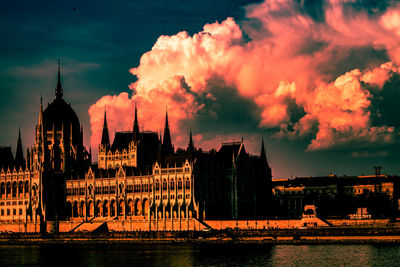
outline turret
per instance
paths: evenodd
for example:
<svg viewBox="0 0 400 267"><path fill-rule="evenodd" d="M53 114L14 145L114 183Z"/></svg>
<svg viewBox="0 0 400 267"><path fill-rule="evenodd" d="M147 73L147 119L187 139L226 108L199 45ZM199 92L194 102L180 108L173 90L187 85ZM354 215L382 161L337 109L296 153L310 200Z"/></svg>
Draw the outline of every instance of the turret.
<svg viewBox="0 0 400 267"><path fill-rule="evenodd" d="M267 175L268 177L272 177L272 172L267 159L265 150L264 146L264 142L262 138L262 140L260 153L260 157L262 161L264 166L266 167L267 171Z"/></svg>
<svg viewBox="0 0 400 267"><path fill-rule="evenodd" d="M24 171L25 167L25 160L23 156L22 143L21 139L21 135L20 128L19 129L17 145L15 160L15 165L17 170L19 170L21 167Z"/></svg>
<svg viewBox="0 0 400 267"><path fill-rule="evenodd" d="M104 112L104 118L103 129L101 141L101 145L103 145L105 147L109 147L110 145L109 134L108 130L106 114L106 109Z"/></svg>
<svg viewBox="0 0 400 267"><path fill-rule="evenodd" d="M55 91L55 95L56 99L62 99L63 95L63 92L61 84L60 73L60 61L58 58L58 79L57 86Z"/></svg>
<svg viewBox="0 0 400 267"><path fill-rule="evenodd" d="M137 112L136 103L135 104L135 110L134 117L133 134L133 139L136 143L138 141L139 137L139 128L137 116Z"/></svg>
<svg viewBox="0 0 400 267"><path fill-rule="evenodd" d="M38 122L36 129L35 137L36 137L34 148L34 153L32 153L33 164L35 168L38 168L38 165L44 163L45 144L44 139L44 130L43 113L42 96L40 99L40 106Z"/></svg>
<svg viewBox="0 0 400 267"><path fill-rule="evenodd" d="M168 122L168 114L166 111L166 116L164 132L163 141L163 151L165 155L167 155L173 153L174 151L171 140L170 132Z"/></svg>
<svg viewBox="0 0 400 267"><path fill-rule="evenodd" d="M192 138L192 131L190 130L189 142L188 144L187 151L190 157L191 155L192 157L192 155L195 150L195 149Z"/></svg>
<svg viewBox="0 0 400 267"><path fill-rule="evenodd" d="M264 142L262 138L261 150L260 153L260 157L261 159L265 159L266 161L266 155L264 146Z"/></svg>

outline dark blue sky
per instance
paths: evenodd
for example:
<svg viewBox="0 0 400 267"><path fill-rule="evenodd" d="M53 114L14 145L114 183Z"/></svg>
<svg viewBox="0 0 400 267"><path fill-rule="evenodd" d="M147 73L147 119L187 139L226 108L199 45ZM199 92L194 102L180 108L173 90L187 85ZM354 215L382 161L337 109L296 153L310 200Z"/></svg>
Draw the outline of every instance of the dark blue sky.
<svg viewBox="0 0 400 267"><path fill-rule="evenodd" d="M56 80L57 58L61 58L62 80L65 96L77 111L86 133L90 130L87 110L97 99L106 94L116 94L124 91L129 92L128 85L136 79L129 73L129 69L138 65L141 55L150 49L160 35L172 35L184 30L193 33L200 31L205 23L222 20L229 16L240 17L243 12L241 6L251 1L197 1L152 1L68 1L6 1L0 10L0 34L3 40L0 44L0 78L1 84L0 119L8 131L1 131L0 144L14 144L19 123L22 129L24 143L33 143L33 131L38 111L40 95L43 95L45 103L52 102ZM89 134L84 137L88 144Z"/></svg>
<svg viewBox="0 0 400 267"><path fill-rule="evenodd" d="M89 145L90 127L88 108L104 95L113 95L125 92L131 94L128 85L135 81L135 77L129 73L129 69L138 66L142 54L150 50L160 35L173 35L181 31L186 31L191 35L201 31L206 23L220 22L231 16L237 21L245 21L241 25L255 27L256 23L245 18L243 6L260 1L230 0L215 1L207 0L185 1L181 0L165 1L156 0L140 1L15 1L2 2L0 10L0 119L2 125L0 135L0 145L11 145L15 149L19 124L21 128L24 147L33 145L35 127L39 110L40 96L42 94L45 105L53 100L57 74L57 58L61 58L62 81L65 99L70 102L77 113L83 126L85 144ZM313 175L322 175L332 173L354 175L373 172L373 166L381 165L384 173L400 173L399 142L381 145L336 147L319 151L306 151L311 139L307 137L296 139L287 138L279 139L273 138L271 130L258 128L258 116L253 116L251 110L252 102L223 91L224 99L229 98L232 105L216 110L219 116L213 120L205 116L196 116L194 130L208 134L225 132L239 135L256 134L266 139L267 153L273 168L279 169L274 173L278 178L290 176ZM372 118L377 125L385 125L400 126L397 105L399 98L399 79L395 75L385 91L375 92L377 97L371 110ZM385 50L365 47L348 52L348 57L333 63L340 67L322 66L328 74L336 72L338 76L356 67L360 68L368 65L367 58L380 63L387 61L388 57ZM367 14L372 17L384 12L392 1L355 1L351 8ZM319 23L324 23L324 1L293 1L301 4L301 11ZM244 109L237 109L235 105L243 105Z"/></svg>

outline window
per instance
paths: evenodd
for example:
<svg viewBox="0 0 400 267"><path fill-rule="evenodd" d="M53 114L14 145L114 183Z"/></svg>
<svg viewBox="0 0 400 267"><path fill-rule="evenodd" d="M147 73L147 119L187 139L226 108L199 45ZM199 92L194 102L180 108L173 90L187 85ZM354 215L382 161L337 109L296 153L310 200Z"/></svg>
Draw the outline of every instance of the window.
<svg viewBox="0 0 400 267"><path fill-rule="evenodd" d="M1 209L1 216L4 216L4 211L5 210Z"/></svg>
<svg viewBox="0 0 400 267"><path fill-rule="evenodd" d="M167 182L165 178L163 181L163 191L166 191L167 189Z"/></svg>
<svg viewBox="0 0 400 267"><path fill-rule="evenodd" d="M108 186L103 186L102 189L103 194L107 194L108 192Z"/></svg>
<svg viewBox="0 0 400 267"><path fill-rule="evenodd" d="M113 193L111 194L115 193L116 187L115 186L111 186L110 189L110 193Z"/></svg>
<svg viewBox="0 0 400 267"><path fill-rule="evenodd" d="M13 209L13 215L16 215L16 209Z"/></svg>
<svg viewBox="0 0 400 267"><path fill-rule="evenodd" d="M173 190L175 186L174 181L175 180L171 180L170 182L170 186L171 190Z"/></svg>
<svg viewBox="0 0 400 267"><path fill-rule="evenodd" d="M178 190L182 190L182 181L179 177L178 184Z"/></svg>
<svg viewBox="0 0 400 267"><path fill-rule="evenodd" d="M135 193L139 193L141 190L141 185L139 184L135 184L134 187L134 191Z"/></svg>
<svg viewBox="0 0 400 267"><path fill-rule="evenodd" d="M142 185L143 191L144 192L148 192L149 191L149 187L148 184L144 184Z"/></svg>
<svg viewBox="0 0 400 267"><path fill-rule="evenodd" d="M127 185L126 190L127 193L132 193L133 191L133 185Z"/></svg>
<svg viewBox="0 0 400 267"><path fill-rule="evenodd" d="M22 215L22 209L19 209L19 215Z"/></svg>
<svg viewBox="0 0 400 267"><path fill-rule="evenodd" d="M11 194L11 185L8 181L6 188L6 193L7 195Z"/></svg>
<svg viewBox="0 0 400 267"><path fill-rule="evenodd" d="M10 209L7 209L7 214L9 217L10 213Z"/></svg>
<svg viewBox="0 0 400 267"><path fill-rule="evenodd" d="M188 191L190 188L190 180L188 179L186 179L186 186L185 186Z"/></svg>
<svg viewBox="0 0 400 267"><path fill-rule="evenodd" d="M159 181L157 179L156 182L156 186L155 184L156 190L157 191L159 191L160 187Z"/></svg>

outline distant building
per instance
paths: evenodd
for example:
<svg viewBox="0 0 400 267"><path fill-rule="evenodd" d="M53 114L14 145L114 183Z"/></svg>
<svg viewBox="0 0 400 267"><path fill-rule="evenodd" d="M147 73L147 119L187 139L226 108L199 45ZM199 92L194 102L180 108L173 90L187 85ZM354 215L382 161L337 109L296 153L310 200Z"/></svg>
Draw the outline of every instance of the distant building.
<svg viewBox="0 0 400 267"><path fill-rule="evenodd" d="M340 177L332 175L321 177L297 177L293 179L281 180L273 180L273 202L276 217L283 218L300 218L306 205L315 205L319 217L324 218L356 218L355 214L368 214L374 218L387 218L397 216L399 211L400 187L400 176L380 175L360 176L344 176Z"/></svg>
<svg viewBox="0 0 400 267"><path fill-rule="evenodd" d="M104 114L104 123L102 137L100 141L97 165L92 163L91 153L83 146L83 131L78 117L70 105L64 101L59 68L54 100L44 110L41 102L33 147L27 149L26 161L23 156L21 139L19 135L15 159L10 147L0 147L0 221L40 222L42 232L46 229L46 222L54 222L66 220L78 221L101 220L176 220L184 218L209 219L225 219L266 218L271 212L271 170L268 164L264 146L262 141L260 156L248 155L243 142L223 143L218 151L203 152L195 147L190 133L187 148L175 151L170 134L167 113L166 116L163 139L153 132L140 132L136 106L132 131L117 132L112 143L109 137L106 112Z"/></svg>

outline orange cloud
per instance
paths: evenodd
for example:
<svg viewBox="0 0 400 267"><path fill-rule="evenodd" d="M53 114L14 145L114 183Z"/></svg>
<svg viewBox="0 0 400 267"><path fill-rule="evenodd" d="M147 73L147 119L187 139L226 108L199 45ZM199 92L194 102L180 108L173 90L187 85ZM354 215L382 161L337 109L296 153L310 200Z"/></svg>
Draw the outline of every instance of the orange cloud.
<svg viewBox="0 0 400 267"><path fill-rule="evenodd" d="M131 130L133 102L138 102L140 123L148 129L157 131L163 128L165 109L168 108L173 135L178 146L186 146L188 127L182 124L189 119L194 119L207 108L209 103L230 104L216 97L210 89L214 77L218 77L227 87L234 88L240 97L253 101L259 120L258 127L262 129L273 128L279 132L275 136L297 137L309 134L313 135L308 150L328 148L358 139L364 142L391 142L398 130L391 127L373 127L370 120L371 87L381 88L394 72L398 72L397 66L400 62L399 19L400 5L394 5L382 14L372 17L363 12L350 11L345 1L328 0L324 12L325 22L317 22L307 15L299 11L299 3L291 0L270 0L263 3L251 5L246 8L246 20L235 22L231 17L220 23L206 24L201 32L190 36L184 31L172 36L160 36L150 51L142 55L139 66L129 71L138 78L130 87L134 93L130 99L127 93L116 96L104 96L89 108L92 134L91 143L95 147L100 139L104 106L109 110L110 126L120 130ZM373 61L370 68L346 70L337 78L320 67L336 69L331 63L346 59L349 50L365 46L386 50L391 61L379 66ZM289 110L293 104L305 111L301 118L293 122ZM212 138L199 138L199 143L212 142ZM237 107L238 113L242 107Z"/></svg>

